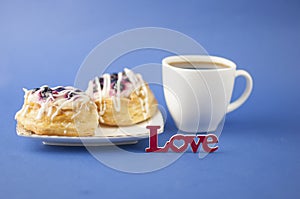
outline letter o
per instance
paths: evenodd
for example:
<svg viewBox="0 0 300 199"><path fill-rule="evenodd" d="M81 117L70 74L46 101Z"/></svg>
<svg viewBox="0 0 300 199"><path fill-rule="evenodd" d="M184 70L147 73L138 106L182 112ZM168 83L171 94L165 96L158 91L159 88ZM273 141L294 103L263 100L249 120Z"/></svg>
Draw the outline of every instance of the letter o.
<svg viewBox="0 0 300 199"><path fill-rule="evenodd" d="M177 135L172 136L169 142L170 142L170 147L173 152L178 152L176 153L183 152L187 149L189 143L188 142L188 141L184 135L177 134ZM177 140L182 140L184 141L183 145L182 145L178 148L175 144L174 146L174 141Z"/></svg>

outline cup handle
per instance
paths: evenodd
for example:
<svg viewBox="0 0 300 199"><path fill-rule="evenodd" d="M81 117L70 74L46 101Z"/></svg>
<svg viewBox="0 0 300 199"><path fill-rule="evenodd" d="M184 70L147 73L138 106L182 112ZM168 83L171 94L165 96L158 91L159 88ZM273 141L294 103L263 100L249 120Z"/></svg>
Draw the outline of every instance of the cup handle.
<svg viewBox="0 0 300 199"><path fill-rule="evenodd" d="M233 111L239 107L247 100L251 93L253 86L253 82L252 78L249 73L243 70L237 70L235 74L235 78L239 76L241 76L245 77L246 81L246 87L242 95L236 100L228 105L227 112L228 113Z"/></svg>

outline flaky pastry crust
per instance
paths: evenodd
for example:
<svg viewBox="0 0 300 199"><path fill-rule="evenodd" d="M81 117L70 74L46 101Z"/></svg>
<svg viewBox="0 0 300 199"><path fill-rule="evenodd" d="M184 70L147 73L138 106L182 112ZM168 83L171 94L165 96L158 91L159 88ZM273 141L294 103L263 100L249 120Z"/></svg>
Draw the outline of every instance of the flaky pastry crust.
<svg viewBox="0 0 300 199"><path fill-rule="evenodd" d="M152 117L156 113L157 109L157 102L153 94L148 85L145 85L147 91L148 97L148 103L146 104L143 102L145 97L141 95L141 91L137 94L136 92L132 92L129 97L124 97L120 98L120 110L116 112L112 98L106 98L102 99L102 102L98 100L94 100L98 108L98 112L100 112L100 107L106 106L105 113L101 116L99 120L100 124L112 126L127 126L139 123L148 119ZM149 111L145 111L146 108Z"/></svg>
<svg viewBox="0 0 300 199"><path fill-rule="evenodd" d="M22 108L16 115L16 119L18 123L18 129L23 129L34 133L38 135L43 135L70 136L90 136L94 135L95 130L98 125L98 115L96 106L94 102L90 100L85 102L69 101L66 100L63 106L60 104L55 104L56 100L48 102L46 111L44 111L43 103L33 100L28 96L33 95L30 93L25 94L25 100ZM31 90L26 92L32 92Z"/></svg>

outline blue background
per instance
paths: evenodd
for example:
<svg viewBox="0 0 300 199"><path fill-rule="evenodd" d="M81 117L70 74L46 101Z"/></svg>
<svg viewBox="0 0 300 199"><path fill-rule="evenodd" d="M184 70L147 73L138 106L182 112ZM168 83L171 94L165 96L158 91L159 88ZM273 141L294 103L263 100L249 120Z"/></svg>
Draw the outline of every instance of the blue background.
<svg viewBox="0 0 300 199"><path fill-rule="evenodd" d="M225 1L207 0L197 1L0 1L0 84L1 94L0 115L1 119L0 160L0 198L67 198L104 198L108 197L155 198L180 198L184 197L207 198L300 198L299 182L300 172L299 118L300 114L299 103L300 99L299 88L300 26L300 2L295 0L268 1L257 1L231 0ZM186 153L172 165L159 171L145 174L131 174L119 172L104 166L95 159L82 147L52 147L44 146L39 142L18 137L16 133L14 115L23 103L22 87L32 88L45 84L54 85L72 85L77 71L84 58L97 44L116 33L129 29L146 26L156 26L177 30L195 39L212 55L224 56L235 61L239 68L245 69L251 73L254 79L254 90L248 101L238 110L227 116L223 132L220 138L219 150L203 159L192 153ZM169 118L164 137L169 138L173 133L174 126ZM241 92L244 85L243 80L238 80L234 95L235 99ZM151 52L144 61L159 62L161 58L158 53L151 61ZM144 151L145 141L133 147L138 151Z"/></svg>

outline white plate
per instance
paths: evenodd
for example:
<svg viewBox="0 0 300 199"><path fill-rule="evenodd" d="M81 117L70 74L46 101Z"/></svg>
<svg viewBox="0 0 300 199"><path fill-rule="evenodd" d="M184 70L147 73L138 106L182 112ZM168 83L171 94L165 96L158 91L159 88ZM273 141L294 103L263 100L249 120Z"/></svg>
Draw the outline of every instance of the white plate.
<svg viewBox="0 0 300 199"><path fill-rule="evenodd" d="M122 127L106 127L101 126L95 130L95 136L85 137L77 137L59 136L55 136L39 135L27 133L25 134L17 130L17 134L20 136L25 137L42 140L43 144L49 145L68 146L83 146L81 145L95 146L116 145L133 144L137 143L139 139L149 138L149 130L145 127L149 125L158 126L162 127L158 131L159 134L163 132L164 126L164 120L160 111L158 110L154 116L148 120L138 124L130 126Z"/></svg>

